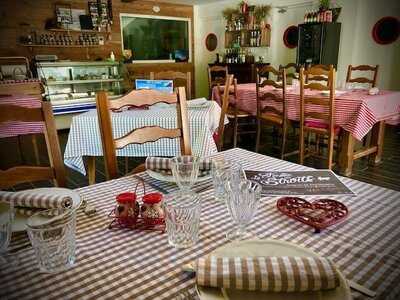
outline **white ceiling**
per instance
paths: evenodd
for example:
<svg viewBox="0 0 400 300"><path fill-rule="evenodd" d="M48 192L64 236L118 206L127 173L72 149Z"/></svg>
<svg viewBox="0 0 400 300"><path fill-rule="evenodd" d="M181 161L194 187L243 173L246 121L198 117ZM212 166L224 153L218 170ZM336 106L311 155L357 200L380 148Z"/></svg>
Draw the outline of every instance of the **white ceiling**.
<svg viewBox="0 0 400 300"><path fill-rule="evenodd" d="M217 2L226 1L224 0L161 0L158 2L165 2L181 4L192 5L197 5L213 3Z"/></svg>

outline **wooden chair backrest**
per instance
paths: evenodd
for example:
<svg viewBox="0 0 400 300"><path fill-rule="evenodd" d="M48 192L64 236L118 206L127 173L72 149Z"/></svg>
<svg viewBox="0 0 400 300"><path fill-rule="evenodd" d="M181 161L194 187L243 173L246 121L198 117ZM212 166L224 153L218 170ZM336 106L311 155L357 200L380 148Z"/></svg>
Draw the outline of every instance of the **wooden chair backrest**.
<svg viewBox="0 0 400 300"><path fill-rule="evenodd" d="M107 175L108 179L118 178L118 171L116 150L121 149L130 144L143 144L147 142L153 142L163 138L180 138L181 153L184 155L191 155L191 148L189 126L185 88L180 86L175 93L169 94L154 90L134 90L127 94L115 100L109 100L106 92L101 91L96 94L96 102L104 156ZM177 128L173 129L168 129L157 126L150 126L134 129L121 137L114 139L111 120L111 110L119 110L124 107L134 106L135 107L140 107L145 105L150 106L160 102L171 104L176 103L177 107Z"/></svg>
<svg viewBox="0 0 400 300"><path fill-rule="evenodd" d="M19 94L32 95L39 96L41 97L44 92L44 88L41 82L37 81L38 82L34 81L35 82L14 83L0 83L0 94Z"/></svg>
<svg viewBox="0 0 400 300"><path fill-rule="evenodd" d="M324 122L328 125L328 130L320 130L333 136L334 136L334 118L335 80L335 71L332 67L329 71L317 67L313 67L307 70L300 68L300 125L302 129L306 120L311 119ZM329 91L329 98L323 97L319 92L318 96L309 97L304 95L306 89L317 91ZM328 81L324 84L317 82L306 83L307 76L326 76ZM328 110L328 114L314 111L317 108L324 111ZM314 110L309 110L310 106L312 106Z"/></svg>
<svg viewBox="0 0 400 300"><path fill-rule="evenodd" d="M307 70L323 70L327 72L325 73L321 73L321 75L318 71L317 74L312 74L315 72L305 72L306 77L305 78L305 83L309 83L309 81L318 82L328 82L328 78L327 75L330 70L333 69L333 65L328 65L316 64L318 65L313 65L308 67Z"/></svg>
<svg viewBox="0 0 400 300"><path fill-rule="evenodd" d="M260 69L257 69L257 80L256 84L257 106L257 116L260 117L264 113L271 113L281 118L282 121L285 121L286 117L286 75L286 69L276 70L273 66L267 65ZM267 92L262 91L262 88L268 86L273 87L281 92L282 96L278 96L276 92L266 91ZM282 78L281 83L279 83L269 78L273 75L277 78ZM268 73L268 79L261 79L267 77ZM279 109L280 106L283 109Z"/></svg>
<svg viewBox="0 0 400 300"><path fill-rule="evenodd" d="M226 78L222 96L220 96L221 102L221 111L218 130L218 140L217 147L219 151L221 151L223 146L224 136L224 123L227 112L229 106L230 96L232 92L231 86L233 84L234 80L233 75L228 75ZM233 93L235 93L234 89Z"/></svg>
<svg viewBox="0 0 400 300"><path fill-rule="evenodd" d="M182 73L184 72L174 71L161 71L161 72L154 73L156 72L150 72L150 79L153 80L157 79L160 80L173 80L174 88L179 87L185 87L186 89L186 93L190 98L192 97L191 80L191 74L190 72Z"/></svg>
<svg viewBox="0 0 400 300"><path fill-rule="evenodd" d="M213 87L218 85L222 85L225 84L226 79L228 75L228 67L226 66L209 66L208 69L208 75L209 89L211 94L211 92Z"/></svg>
<svg viewBox="0 0 400 300"><path fill-rule="evenodd" d="M65 187L66 185L65 170L63 162L56 128L53 115L51 103L43 101L41 108L28 108L15 105L5 104L0 104L0 124L11 121L26 122L44 122L44 133L50 165L49 167L39 166L17 166L4 170L0 170L0 188L8 188L21 183L45 180L53 180L55 185L61 187Z"/></svg>
<svg viewBox="0 0 400 300"><path fill-rule="evenodd" d="M377 82L377 78L379 65L372 66L368 65L364 65L354 66L350 65L349 64L346 78L346 82L353 83L366 83L371 84L372 87L375 87ZM373 76L371 77L373 78L361 77L352 78L352 73L353 71L372 72Z"/></svg>
<svg viewBox="0 0 400 300"><path fill-rule="evenodd" d="M286 73L286 77L287 79L290 78L297 79L299 78L297 74L296 75L297 71L298 73L299 67L296 63L289 63L286 65L279 65L279 70L285 69ZM279 75L278 80L278 81L282 80L282 79ZM293 69L291 72L288 70Z"/></svg>

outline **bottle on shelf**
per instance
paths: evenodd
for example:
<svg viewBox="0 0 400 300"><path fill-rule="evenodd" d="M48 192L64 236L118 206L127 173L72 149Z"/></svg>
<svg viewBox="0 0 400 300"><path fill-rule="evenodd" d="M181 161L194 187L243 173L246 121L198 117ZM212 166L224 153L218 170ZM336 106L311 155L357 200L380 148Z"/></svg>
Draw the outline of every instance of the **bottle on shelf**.
<svg viewBox="0 0 400 300"><path fill-rule="evenodd" d="M307 23L308 21L308 9L305 13L304 18L304 23Z"/></svg>

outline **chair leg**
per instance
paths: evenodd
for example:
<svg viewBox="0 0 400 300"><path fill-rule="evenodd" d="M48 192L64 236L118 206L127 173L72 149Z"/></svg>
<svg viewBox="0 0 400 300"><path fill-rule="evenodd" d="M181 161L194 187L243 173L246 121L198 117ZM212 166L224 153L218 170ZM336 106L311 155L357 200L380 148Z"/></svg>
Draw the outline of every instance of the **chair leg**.
<svg viewBox="0 0 400 300"><path fill-rule="evenodd" d="M126 155L124 158L125 169L125 173L126 175L129 171L129 163L128 158Z"/></svg>
<svg viewBox="0 0 400 300"><path fill-rule="evenodd" d="M238 119L236 115L234 119L233 137L233 147L235 148L237 147L237 143L238 127Z"/></svg>
<svg viewBox="0 0 400 300"><path fill-rule="evenodd" d="M32 137L32 142L34 154L37 166L38 165L40 165L40 160L38 147L37 138L34 134Z"/></svg>
<svg viewBox="0 0 400 300"><path fill-rule="evenodd" d="M283 161L285 152L286 144L287 130L287 126L283 126L282 129L282 135L281 152L281 158Z"/></svg>
<svg viewBox="0 0 400 300"><path fill-rule="evenodd" d="M258 118L257 120L257 124L256 137L256 141L255 152L258 152L259 148L261 132L261 122Z"/></svg>
<svg viewBox="0 0 400 300"><path fill-rule="evenodd" d="M334 136L330 136L329 138L328 147L328 169L330 169L331 171L333 164L333 152L334 140Z"/></svg>
<svg viewBox="0 0 400 300"><path fill-rule="evenodd" d="M304 163L304 131L300 129L299 136L299 162L302 166Z"/></svg>

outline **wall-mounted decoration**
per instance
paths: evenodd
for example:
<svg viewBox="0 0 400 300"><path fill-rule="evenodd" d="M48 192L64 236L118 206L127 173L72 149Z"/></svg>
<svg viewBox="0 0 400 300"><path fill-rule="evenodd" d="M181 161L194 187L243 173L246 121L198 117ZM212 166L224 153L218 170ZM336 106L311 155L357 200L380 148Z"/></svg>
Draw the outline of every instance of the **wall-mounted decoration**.
<svg viewBox="0 0 400 300"><path fill-rule="evenodd" d="M388 16L382 18L376 22L372 30L372 36L374 40L376 43L384 45L389 44L395 42L398 38L400 34L400 21L396 17Z"/></svg>
<svg viewBox="0 0 400 300"><path fill-rule="evenodd" d="M217 48L218 42L217 36L213 33L209 33L206 38L205 40L205 44L208 51L212 52L213 51Z"/></svg>
<svg viewBox="0 0 400 300"><path fill-rule="evenodd" d="M294 26L289 26L285 31L283 37L283 41L286 47L292 49L297 47L298 41L298 27L293 25Z"/></svg>

